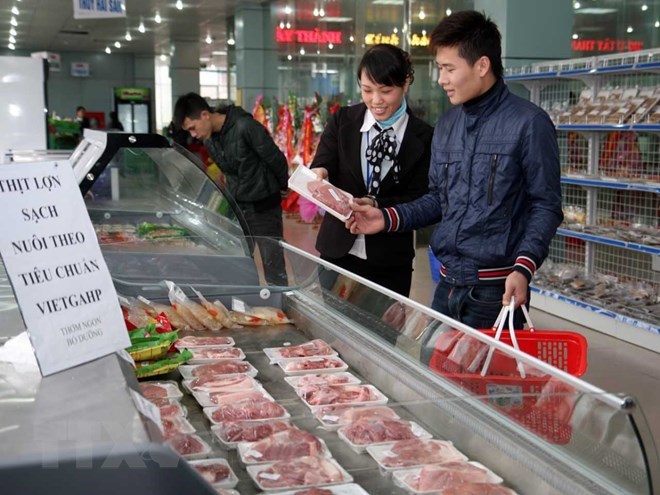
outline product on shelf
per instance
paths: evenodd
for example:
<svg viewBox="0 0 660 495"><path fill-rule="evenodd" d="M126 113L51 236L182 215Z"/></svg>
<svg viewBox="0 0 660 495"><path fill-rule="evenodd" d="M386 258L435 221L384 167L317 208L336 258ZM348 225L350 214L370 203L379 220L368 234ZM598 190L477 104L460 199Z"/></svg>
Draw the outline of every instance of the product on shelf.
<svg viewBox="0 0 660 495"><path fill-rule="evenodd" d="M239 454L243 463L258 463L292 459L307 456L322 455L325 451L323 444L316 436L306 431L295 428L290 428L275 433L268 437L250 444L243 444L239 445Z"/></svg>

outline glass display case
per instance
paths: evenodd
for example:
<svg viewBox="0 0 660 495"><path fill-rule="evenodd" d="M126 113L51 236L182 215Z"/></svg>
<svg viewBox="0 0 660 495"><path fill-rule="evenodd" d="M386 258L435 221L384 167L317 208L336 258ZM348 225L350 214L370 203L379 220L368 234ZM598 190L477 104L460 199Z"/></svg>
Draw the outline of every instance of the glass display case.
<svg viewBox="0 0 660 495"><path fill-rule="evenodd" d="M373 495L420 492L404 472L387 463L394 450L370 447L334 422L337 415L319 413L323 398L316 402L290 385L297 368L272 364L268 350L323 338L334 350L356 380L377 388L376 400L398 417L392 424L408 424L413 435L449 441L462 455L492 471L493 479L519 494L652 494L660 486L658 454L643 413L633 398L607 393L561 370L434 311L284 243L288 279L278 286L265 286L234 202L203 174L189 155L163 141L113 141L130 137L107 135L105 143L85 140L71 158L118 292L166 302L164 279L171 280L193 298L195 288L210 300L221 299L229 306L235 297L255 306L277 306L295 323L224 329L220 335L231 336L257 371L256 380L290 416L289 421L323 441L329 455L342 467L344 477ZM212 493L210 487L163 443L163 437L132 396L139 389L129 363L114 355L46 378L26 374L0 361L0 474L8 493L41 493L60 476L68 493L115 493L126 486L148 493ZM211 446L209 456L226 458L237 478L236 490L242 494L261 493L236 449L219 440L211 427L210 414L189 393L180 400L196 433ZM3 285L1 323L22 329L9 285ZM490 370L482 376L475 355L493 349ZM181 370L157 378L182 383Z"/></svg>

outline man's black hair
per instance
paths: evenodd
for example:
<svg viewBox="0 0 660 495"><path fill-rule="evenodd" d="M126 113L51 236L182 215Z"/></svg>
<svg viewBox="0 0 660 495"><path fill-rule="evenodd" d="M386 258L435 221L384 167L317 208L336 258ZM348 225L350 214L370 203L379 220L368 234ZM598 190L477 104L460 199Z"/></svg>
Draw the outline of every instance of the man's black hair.
<svg viewBox="0 0 660 495"><path fill-rule="evenodd" d="M414 70L408 53L399 48L389 44L377 44L367 50L363 56L358 68L357 73L358 83L364 71L375 83L387 86L392 86L403 87L408 81L411 85L414 79Z"/></svg>
<svg viewBox="0 0 660 495"><path fill-rule="evenodd" d="M196 93L191 92L180 97L175 104L173 120L175 126L180 129L183 125L183 121L187 118L194 119L198 119L203 111L211 112L212 111L207 102L203 97Z"/></svg>
<svg viewBox="0 0 660 495"><path fill-rule="evenodd" d="M430 50L434 55L440 47L457 47L459 56L465 59L472 67L483 55L489 58L494 75L498 78L503 77L503 67L501 57L501 34L496 24L482 13L473 10L456 12L446 17L436 26L431 34L430 43Z"/></svg>

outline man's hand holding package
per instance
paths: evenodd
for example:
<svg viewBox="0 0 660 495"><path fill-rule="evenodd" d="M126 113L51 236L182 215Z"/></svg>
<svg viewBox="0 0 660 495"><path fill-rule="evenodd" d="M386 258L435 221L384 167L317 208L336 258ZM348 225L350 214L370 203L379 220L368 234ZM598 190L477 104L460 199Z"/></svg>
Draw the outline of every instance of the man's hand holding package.
<svg viewBox="0 0 660 495"><path fill-rule="evenodd" d="M353 214L346 222L346 227L354 234L374 234L383 231L385 227L385 221L382 213L380 209L371 206L372 202L370 198L354 198L352 206Z"/></svg>

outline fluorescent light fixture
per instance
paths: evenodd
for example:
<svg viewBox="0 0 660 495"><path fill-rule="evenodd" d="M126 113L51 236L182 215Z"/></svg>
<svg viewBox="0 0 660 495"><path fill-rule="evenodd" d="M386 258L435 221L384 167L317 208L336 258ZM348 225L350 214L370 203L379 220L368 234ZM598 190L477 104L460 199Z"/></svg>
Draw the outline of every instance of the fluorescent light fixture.
<svg viewBox="0 0 660 495"><path fill-rule="evenodd" d="M213 40L210 34L207 34L206 39L205 37L205 41L207 44L211 44L213 41Z"/></svg>
<svg viewBox="0 0 660 495"><path fill-rule="evenodd" d="M114 44L115 47L119 49L120 47L121 49L121 43L118 41L117 40Z"/></svg>
<svg viewBox="0 0 660 495"><path fill-rule="evenodd" d="M10 24L15 27L18 25L17 21L15 17L12 17L10 21Z"/></svg>
<svg viewBox="0 0 660 495"><path fill-rule="evenodd" d="M20 13L16 6L13 6L11 10L11 13L16 16L20 14Z"/></svg>
<svg viewBox="0 0 660 495"><path fill-rule="evenodd" d="M200 57L200 62L208 62L210 61L210 57Z"/></svg>
<svg viewBox="0 0 660 495"><path fill-rule="evenodd" d="M346 22L352 21L354 19L351 17L343 17L337 16L339 17L324 17L324 22L333 22L337 23Z"/></svg>
<svg viewBox="0 0 660 495"><path fill-rule="evenodd" d="M110 47L108 46L106 46L105 50L104 50L106 54L111 54L112 52Z"/></svg>
<svg viewBox="0 0 660 495"><path fill-rule="evenodd" d="M401 0L374 0L371 4L378 5L403 5L405 1Z"/></svg>
<svg viewBox="0 0 660 495"><path fill-rule="evenodd" d="M220 56L227 55L227 51L222 50L220 51L212 51L212 55L216 56Z"/></svg>
<svg viewBox="0 0 660 495"><path fill-rule="evenodd" d="M13 27L11 27L9 33L11 34L9 35L16 36L17 34L17 32L15 28Z"/></svg>
<svg viewBox="0 0 660 495"><path fill-rule="evenodd" d="M175 5L178 10L182 10L183 8L183 4L182 0L177 0L176 4Z"/></svg>
<svg viewBox="0 0 660 495"><path fill-rule="evenodd" d="M14 36L10 35L8 39L10 43L16 43L16 38Z"/></svg>
<svg viewBox="0 0 660 495"><path fill-rule="evenodd" d="M154 20L157 24L160 24L162 20L162 19L158 11L156 11L156 14Z"/></svg>
<svg viewBox="0 0 660 495"><path fill-rule="evenodd" d="M588 8L583 8L576 12L574 13L579 14L604 15L605 14L615 13L618 12L617 9L611 8L596 8L586 7Z"/></svg>
<svg viewBox="0 0 660 495"><path fill-rule="evenodd" d="M7 45L10 50L15 50L15 45L12 43L10 43Z"/></svg>
<svg viewBox="0 0 660 495"><path fill-rule="evenodd" d="M131 41L132 39L132 37L129 31L127 31L125 36L125 40L127 41Z"/></svg>
<svg viewBox="0 0 660 495"><path fill-rule="evenodd" d="M144 24L142 20L139 25L138 30L141 33L145 33L146 29Z"/></svg>

